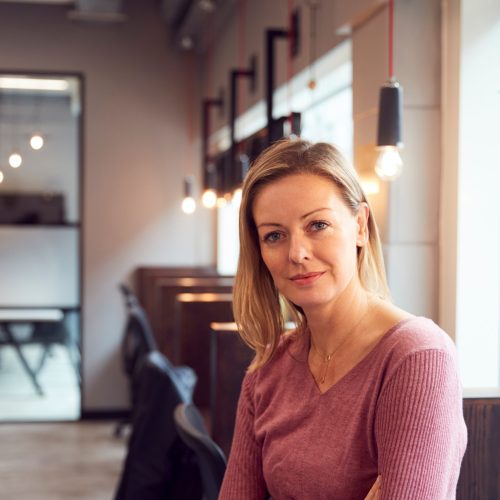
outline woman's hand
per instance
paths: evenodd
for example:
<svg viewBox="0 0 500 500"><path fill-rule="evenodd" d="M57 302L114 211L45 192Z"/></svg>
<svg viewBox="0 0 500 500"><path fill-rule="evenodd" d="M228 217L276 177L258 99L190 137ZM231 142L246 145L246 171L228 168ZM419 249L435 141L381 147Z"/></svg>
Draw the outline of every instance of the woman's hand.
<svg viewBox="0 0 500 500"><path fill-rule="evenodd" d="M364 500L378 500L380 497L381 477L380 475L379 475Z"/></svg>

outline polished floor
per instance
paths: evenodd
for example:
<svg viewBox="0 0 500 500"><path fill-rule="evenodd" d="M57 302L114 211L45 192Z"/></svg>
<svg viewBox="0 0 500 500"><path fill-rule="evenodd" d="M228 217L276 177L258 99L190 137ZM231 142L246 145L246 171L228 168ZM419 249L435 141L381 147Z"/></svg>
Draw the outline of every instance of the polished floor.
<svg viewBox="0 0 500 500"><path fill-rule="evenodd" d="M125 438L117 439L113 437L114 422L89 422L75 423L0 424L0 499L8 500L112 500L121 470L126 450Z"/></svg>
<svg viewBox="0 0 500 500"><path fill-rule="evenodd" d="M38 395L13 348L9 347L0 347L0 421L53 421L76 420L80 415L80 390L77 378L66 348L58 345L52 347L51 353L39 375L39 382L44 391L44 395ZM32 367L37 366L41 353L41 347L34 345L28 345L22 347L25 356Z"/></svg>

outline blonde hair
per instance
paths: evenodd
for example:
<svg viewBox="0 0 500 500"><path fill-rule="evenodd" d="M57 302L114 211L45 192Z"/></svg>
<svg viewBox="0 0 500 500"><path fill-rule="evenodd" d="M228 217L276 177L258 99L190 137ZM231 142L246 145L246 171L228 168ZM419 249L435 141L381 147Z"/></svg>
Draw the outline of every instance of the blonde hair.
<svg viewBox="0 0 500 500"><path fill-rule="evenodd" d="M233 309L235 318L241 337L257 354L249 368L250 372L265 364L273 356L285 327L285 318L288 313L290 320L297 324L297 333L303 332L306 325L306 319L301 308L290 302L279 293L268 270L261 257L258 236L252 213L253 203L258 192L266 185L284 177L295 174L312 174L331 180L339 189L347 206L353 214L357 213L361 203L366 203L369 208L368 228L369 238L366 245L358 248L357 260L360 283L366 290L388 300L389 295L378 229L372 212L354 169L336 147L326 143L311 143L307 141L286 139L278 142L266 149L255 161L251 167L243 184L239 221L240 251L237 271L235 280Z"/></svg>

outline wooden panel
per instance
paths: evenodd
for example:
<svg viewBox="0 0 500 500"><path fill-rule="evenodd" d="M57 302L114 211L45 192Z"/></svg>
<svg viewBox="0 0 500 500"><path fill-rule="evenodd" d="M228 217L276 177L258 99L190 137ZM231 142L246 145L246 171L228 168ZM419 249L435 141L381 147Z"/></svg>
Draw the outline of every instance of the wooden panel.
<svg viewBox="0 0 500 500"><path fill-rule="evenodd" d="M172 359L175 364L187 365L193 368L198 376L198 382L194 394L194 403L201 408L208 408L210 403L210 323L215 322L233 322L232 305L232 296L228 294L203 293L195 294L184 293L178 295L176 299L174 321L174 353Z"/></svg>
<svg viewBox="0 0 500 500"><path fill-rule="evenodd" d="M214 292L219 293L230 292L234 281L233 277L218 276L215 269L211 267L144 267L136 270L136 287L138 298L148 317L160 351L170 359L172 355L171 340L172 336L175 295L184 292Z"/></svg>
<svg viewBox="0 0 500 500"><path fill-rule="evenodd" d="M254 355L253 351L242 341L238 333L235 323L211 323L210 371L210 416L212 431L212 436L226 454L229 455L234 429L237 406L241 386L246 370Z"/></svg>
<svg viewBox="0 0 500 500"><path fill-rule="evenodd" d="M182 293L231 293L234 281L233 278L220 278L216 277L192 278L183 278L158 280L155 291L158 298L156 302L158 304L153 314L154 320L154 324L153 329L158 342L159 348L168 358L172 358L174 354L173 337L174 339L174 321L176 297Z"/></svg>
<svg viewBox="0 0 500 500"><path fill-rule="evenodd" d="M209 276L218 276L215 267L140 267L136 269L134 277L135 283L135 288L139 301L151 319L155 307L155 284L158 279L165 278L186 277Z"/></svg>
<svg viewBox="0 0 500 500"><path fill-rule="evenodd" d="M457 491L457 500L495 500L500 499L500 399L493 398L489 399L482 399L466 398L464 402L464 416L468 430L468 444L462 465Z"/></svg>

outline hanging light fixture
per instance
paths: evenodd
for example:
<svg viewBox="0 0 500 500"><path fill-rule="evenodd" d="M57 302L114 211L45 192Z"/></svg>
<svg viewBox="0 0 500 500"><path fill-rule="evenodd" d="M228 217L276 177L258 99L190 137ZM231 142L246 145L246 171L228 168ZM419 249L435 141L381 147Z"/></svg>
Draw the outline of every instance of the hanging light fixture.
<svg viewBox="0 0 500 500"><path fill-rule="evenodd" d="M193 195L194 189L194 177L190 175L185 177L184 182L184 198L182 202L182 209L184 213L188 214L192 214L196 209L196 202Z"/></svg>
<svg viewBox="0 0 500 500"><path fill-rule="evenodd" d="M206 168L206 187L202 195L202 203L204 207L209 208L215 208L217 201L217 194L215 189L216 181L216 174L214 162L210 162Z"/></svg>
<svg viewBox="0 0 500 500"><path fill-rule="evenodd" d="M38 132L34 132L31 137L30 140L30 144L31 148L35 150L39 150L43 147L44 143L44 139L42 135Z"/></svg>
<svg viewBox="0 0 500 500"><path fill-rule="evenodd" d="M377 145L378 157L375 164L375 172L382 180L391 181L395 179L401 174L403 166L403 162L400 155L400 150L403 146L402 135L402 110L403 90L401 86L394 76L393 65L393 39L394 17L394 0L389 0L389 80L382 87L380 91L378 123Z"/></svg>
<svg viewBox="0 0 500 500"><path fill-rule="evenodd" d="M15 151L10 154L8 161L9 165L13 168L17 168L21 166L22 162L22 157L19 152Z"/></svg>
<svg viewBox="0 0 500 500"><path fill-rule="evenodd" d="M217 196L215 190L214 190L210 188L205 190L202 196L202 201L203 205L207 208L213 208L216 206L217 200Z"/></svg>
<svg viewBox="0 0 500 500"><path fill-rule="evenodd" d="M2 183L4 179L4 175L2 171L0 169L0 183Z"/></svg>

